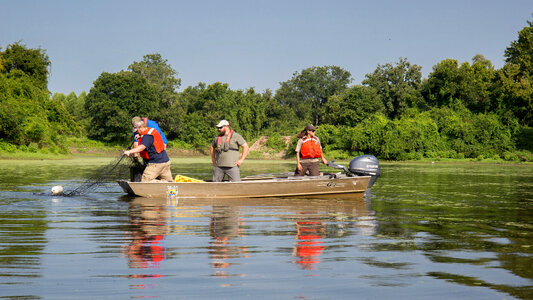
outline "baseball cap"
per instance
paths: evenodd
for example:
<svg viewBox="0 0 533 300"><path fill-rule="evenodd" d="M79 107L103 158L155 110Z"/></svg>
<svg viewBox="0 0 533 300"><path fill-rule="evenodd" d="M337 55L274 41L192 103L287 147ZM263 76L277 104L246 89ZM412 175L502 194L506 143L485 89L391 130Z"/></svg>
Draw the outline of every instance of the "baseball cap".
<svg viewBox="0 0 533 300"><path fill-rule="evenodd" d="M229 126L229 122L226 120L222 120L215 126L219 128L226 126Z"/></svg>

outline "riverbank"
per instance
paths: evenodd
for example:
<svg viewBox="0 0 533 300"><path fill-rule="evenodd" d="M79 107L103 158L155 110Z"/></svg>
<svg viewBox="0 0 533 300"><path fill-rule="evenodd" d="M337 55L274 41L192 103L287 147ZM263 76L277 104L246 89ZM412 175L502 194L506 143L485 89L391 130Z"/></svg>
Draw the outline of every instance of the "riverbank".
<svg viewBox="0 0 533 300"><path fill-rule="evenodd" d="M82 152L74 150L68 154L52 153L12 152L13 153L0 152L0 160L68 160L80 157L116 157L122 154L124 149L108 149L104 150L98 149L92 149ZM419 160L394 161L380 160L380 163L404 163L408 164L419 163L423 164L440 163L475 163L498 164L518 164L533 165L532 161L519 160L509 161L501 159L487 158L465 158L461 159L441 158L423 158ZM209 159L209 155L203 153L199 151L192 151L185 149L169 149L169 155L171 159ZM291 161L295 158L287 158L282 155L257 151L250 153L247 159L270 161L278 160L281 161ZM331 160L347 162L351 159L341 158L327 158Z"/></svg>
<svg viewBox="0 0 533 300"><path fill-rule="evenodd" d="M130 146L124 145L113 145L86 139L72 138L67 139L65 148L51 147L46 148L28 147L0 147L0 159L5 160L13 159L32 160L58 160L71 159L75 157L85 156L92 157L114 157L119 156ZM533 154L527 150L522 150L507 153L506 157L500 157L496 155L492 157L460 158L432 157L428 158L424 157L415 160L393 161L396 162L414 162L427 163L442 162L453 163L476 162L484 163L505 164L521 163L522 164L533 164ZM287 145L285 149L275 149L268 147L265 138L261 138L251 142L250 151L246 159L269 160L295 160L294 155L288 155L289 140L286 141ZM184 145L170 141L167 151L171 158L202 157L209 157L209 148L201 149L195 149L188 145ZM327 160L348 161L354 158L350 154L334 150L330 152L324 152ZM382 158L380 161L385 162Z"/></svg>

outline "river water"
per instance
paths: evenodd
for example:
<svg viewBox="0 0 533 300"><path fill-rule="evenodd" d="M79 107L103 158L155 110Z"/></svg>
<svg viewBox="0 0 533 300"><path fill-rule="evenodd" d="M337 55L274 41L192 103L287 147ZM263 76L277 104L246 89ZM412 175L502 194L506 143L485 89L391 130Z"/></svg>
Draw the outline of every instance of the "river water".
<svg viewBox="0 0 533 300"><path fill-rule="evenodd" d="M324 199L180 200L128 198L113 181L81 195L70 197L49 196L50 187L59 184L69 190L83 183L86 177L109 162L110 158L78 158L58 161L30 161L2 160L0 166L0 299L122 299L135 298L178 299L517 299L533 299L533 165L508 165L425 163L382 163L382 176L365 199ZM209 179L211 169L207 159L173 159L173 173ZM287 172L294 169L294 162L246 160L242 175L272 172Z"/></svg>

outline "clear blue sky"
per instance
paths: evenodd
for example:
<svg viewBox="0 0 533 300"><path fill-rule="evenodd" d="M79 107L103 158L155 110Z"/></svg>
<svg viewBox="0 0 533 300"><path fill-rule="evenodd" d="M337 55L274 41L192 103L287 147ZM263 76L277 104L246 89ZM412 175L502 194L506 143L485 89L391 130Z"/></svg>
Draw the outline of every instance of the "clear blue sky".
<svg viewBox="0 0 533 300"><path fill-rule="evenodd" d="M49 91L65 93L88 91L102 72L118 72L147 54L160 53L177 72L182 81L181 89L202 82L210 84L218 81L228 83L231 89L246 89L253 86L259 93L268 88L274 91L279 88L279 83L290 79L293 73L313 66L336 65L348 70L354 79L353 84L358 84L380 64L395 63L401 57L406 57L411 63L422 66L423 76L427 76L435 64L447 58L471 62L471 58L478 53L484 55L499 69L504 63L504 51L533 17L533 0L484 0L410 1L406 0L372 1L307 0L303 1L253 0L174 1L104 0L75 1L71 0L0 0L0 48L19 41L31 48L43 48L49 56L52 63Z"/></svg>

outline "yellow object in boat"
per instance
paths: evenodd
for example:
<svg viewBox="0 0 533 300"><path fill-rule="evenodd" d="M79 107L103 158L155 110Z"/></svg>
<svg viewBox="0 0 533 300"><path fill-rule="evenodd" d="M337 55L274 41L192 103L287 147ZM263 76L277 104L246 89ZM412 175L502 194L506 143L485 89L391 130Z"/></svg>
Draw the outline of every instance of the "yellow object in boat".
<svg viewBox="0 0 533 300"><path fill-rule="evenodd" d="M175 182L203 182L205 181L201 180L189 177L182 175L176 175L174 181Z"/></svg>

